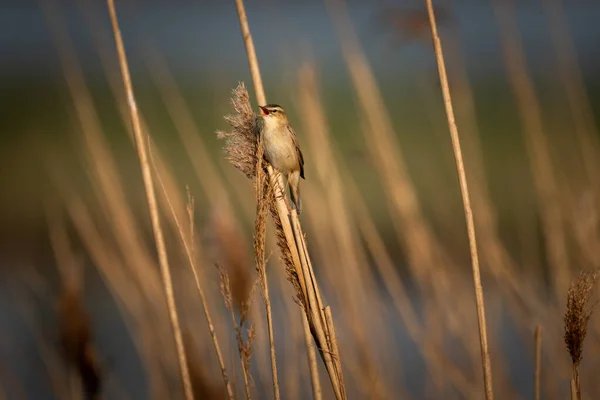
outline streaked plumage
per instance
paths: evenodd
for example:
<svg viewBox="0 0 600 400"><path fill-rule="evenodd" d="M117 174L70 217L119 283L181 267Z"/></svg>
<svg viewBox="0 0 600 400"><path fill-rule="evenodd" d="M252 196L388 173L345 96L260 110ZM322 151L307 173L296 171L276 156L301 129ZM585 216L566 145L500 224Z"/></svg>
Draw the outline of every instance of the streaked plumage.
<svg viewBox="0 0 600 400"><path fill-rule="evenodd" d="M263 136L263 147L266 160L277 170L285 176L288 182L290 189L290 197L299 215L302 211L302 205L299 192L299 181L300 177L304 179L304 159L298 143L297 137L294 131L290 125L285 112L282 107L276 104L269 104L264 106L260 106L261 113L259 117L259 127Z"/></svg>

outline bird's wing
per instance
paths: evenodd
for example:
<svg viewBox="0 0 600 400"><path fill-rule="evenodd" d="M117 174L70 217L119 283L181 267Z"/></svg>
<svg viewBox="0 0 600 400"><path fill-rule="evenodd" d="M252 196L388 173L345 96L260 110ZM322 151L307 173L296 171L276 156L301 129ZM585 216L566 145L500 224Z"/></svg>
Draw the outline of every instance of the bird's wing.
<svg viewBox="0 0 600 400"><path fill-rule="evenodd" d="M294 130L293 129L290 125L288 125L288 129L290 133L293 142L298 156L300 167L300 176L304 179L305 179L304 174L304 162L303 155L300 149L297 137Z"/></svg>

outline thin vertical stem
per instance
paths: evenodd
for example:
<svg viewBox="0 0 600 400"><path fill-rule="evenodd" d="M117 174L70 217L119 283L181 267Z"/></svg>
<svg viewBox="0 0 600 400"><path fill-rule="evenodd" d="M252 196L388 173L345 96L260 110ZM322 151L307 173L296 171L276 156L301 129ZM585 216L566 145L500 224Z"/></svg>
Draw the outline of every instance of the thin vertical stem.
<svg viewBox="0 0 600 400"><path fill-rule="evenodd" d="M301 318L302 318L308 361L310 375L313 395L313 400L322 400L322 391L319 377L318 370L316 355L311 336L309 323L308 322L307 317L303 312Z"/></svg>
<svg viewBox="0 0 600 400"><path fill-rule="evenodd" d="M250 31L247 17L244 5L243 0L235 0L237 10L244 43L246 50L248 60L256 97L259 105L266 105L266 97L260 73L259 65Z"/></svg>
<svg viewBox="0 0 600 400"><path fill-rule="evenodd" d="M484 385L486 400L493 400L491 363L489 354L483 290L481 282L479 262L473 215L470 203L469 193L457 126L456 125L441 43L438 33L432 1L426 0L431 32L442 91L457 169L467 226L472 264L472 268L478 318Z"/></svg>
<svg viewBox="0 0 600 400"><path fill-rule="evenodd" d="M537 324L535 331L535 364L534 387L534 400L540 400L540 390L541 368L541 362L542 340L542 328L540 324Z"/></svg>
<svg viewBox="0 0 600 400"><path fill-rule="evenodd" d="M257 100L260 105L266 105L266 97L265 95L253 41L250 32L244 5L242 0L235 0L236 6L249 64L249 68L251 73ZM260 274L266 309L270 348L270 353L272 374L274 395L276 400L280 400L279 384L277 370L273 328L271 307L266 273L266 269L264 263L264 253L263 258L259 261L262 265L258 268ZM272 177L272 169L268 172ZM262 201L258 198L257 201Z"/></svg>
<svg viewBox="0 0 600 400"><path fill-rule="evenodd" d="M575 378L572 378L570 381L570 390L571 400L579 400L578 392L577 388L577 384Z"/></svg>
<svg viewBox="0 0 600 400"><path fill-rule="evenodd" d="M108 7L124 85L126 93L132 124L144 185L159 262L171 324L173 331L183 387L186 399L190 400L194 398L180 324L176 308L173 286L169 266L166 248L160 221L156 196L154 190L153 180L143 133L135 97L133 90L123 42L114 4L114 0L107 0Z"/></svg>

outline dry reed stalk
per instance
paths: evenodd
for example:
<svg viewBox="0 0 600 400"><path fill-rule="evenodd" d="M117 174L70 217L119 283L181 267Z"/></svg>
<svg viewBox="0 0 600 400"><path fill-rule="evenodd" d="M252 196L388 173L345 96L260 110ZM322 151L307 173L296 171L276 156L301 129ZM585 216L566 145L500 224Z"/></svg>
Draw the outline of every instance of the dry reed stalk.
<svg viewBox="0 0 600 400"><path fill-rule="evenodd" d="M127 95L137 150L151 219L155 242L157 249L168 309L174 336L183 388L187 400L193 400L193 394L179 320L177 313L171 277L165 244L161 227L159 212L153 184L153 179L149 163L145 140L146 135L142 132L140 120L137 109L137 105L133 90L123 43L114 5L114 0L107 0L108 7L124 84Z"/></svg>
<svg viewBox="0 0 600 400"><path fill-rule="evenodd" d="M322 400L322 391L319 376L316 355L314 347L311 338L311 333L309 323L307 319L307 316L303 313L301 317L303 325L305 342L308 360L308 364L310 377L311 381L311 386L314 400Z"/></svg>
<svg viewBox="0 0 600 400"><path fill-rule="evenodd" d="M84 13L90 29L100 61L107 79L123 123L129 135L128 136L135 148L135 138L129 120L129 110L126 99L123 92L121 84L122 79L118 69L111 62L113 61L110 37L106 37L102 35L103 29L102 23L98 21L98 17L94 11L93 6L89 1L79 5ZM170 201L175 204L175 209L179 217L180 221L186 222L184 217L185 213L184 201L179 194L178 186L163 157L159 149L154 148L154 157L157 168L157 172L163 181L170 194ZM143 130L148 130L141 114L140 118ZM169 221L173 227L173 231L177 231L176 225L171 217Z"/></svg>
<svg viewBox="0 0 600 400"><path fill-rule="evenodd" d="M102 207L110 221L117 241L127 248L123 255L138 278L138 285L142 288L150 301L160 293L160 280L153 267L155 263L148 255L148 250L139 239L142 236L136 226L132 212L127 206L127 201L115 161L111 156L108 143L103 135L100 119L95 109L90 91L86 84L82 69L78 62L74 48L65 26L52 2L43 2L46 15L56 47L78 121L82 128L82 137L92 168L90 168L95 181L94 189L97 193Z"/></svg>
<svg viewBox="0 0 600 400"><path fill-rule="evenodd" d="M172 217L174 221L190 267L195 280L196 288L199 294L214 349L218 360L221 372L227 392L228 398L234 400L234 393L228 376L223 357L209 308L206 300L206 296L199 276L197 272L194 250L194 202L192 197L189 197L187 210L188 214L188 225L189 229L187 235L183 224L178 218L173 205L170 200L169 192L167 191L159 174L156 170L156 165L154 161L152 149L149 153L151 163L156 173L158 183L167 202Z"/></svg>
<svg viewBox="0 0 600 400"><path fill-rule="evenodd" d="M122 282L130 281L130 286L122 291L115 289L120 294L120 298L128 298L135 287L140 289L149 307L139 305L133 315L143 320L142 326L147 323L156 327L150 331L143 327L135 330L143 335L147 354L152 354L156 359L148 358L151 392L160 398L165 388L160 386L164 383L160 370L160 363L172 363L172 354L156 352L156 348L164 347L169 336L163 312L164 303L156 301L161 297L160 279L156 270L154 261L149 255L148 249L141 239L142 235L136 225L132 211L128 206L122 183L120 179L115 161L111 156L109 147L103 134L101 124L93 103L90 91L86 84L83 73L64 23L52 2L42 2L43 7L55 44L75 111L76 120L81 126L81 136L91 168L86 168L93 177L93 190L108 221L111 230L126 262L121 264L135 275L134 280L127 279ZM114 278L112 274L121 274L123 271L115 271L115 263L102 266L104 275L113 284L122 280ZM95 245L93 240L88 249Z"/></svg>
<svg viewBox="0 0 600 400"><path fill-rule="evenodd" d="M346 397L342 371L337 369L331 359L331 344L328 340L327 332L331 332L332 327L328 326L323 311L323 303L314 276L306 248L306 245L295 210L291 211L291 225L288 217L289 211L283 196L283 180L280 174L275 174L273 169L269 164L267 168L270 184L274 186L274 201L270 203L276 213L271 213L277 229L282 252L287 265L295 274L296 278L292 282L300 290L299 299L304 306L315 340L323 358L337 399L342 399ZM235 0L237 11L257 100L258 104L266 104L266 98L264 92L253 41L250 32L244 5L242 0ZM254 116L249 107L252 124L254 123ZM250 158L255 157L256 152L254 148ZM339 354L333 355L339 358Z"/></svg>
<svg viewBox="0 0 600 400"><path fill-rule="evenodd" d="M583 355L583 345L587 332L588 324L594 310L596 303L590 305L589 303L600 274L600 270L593 271L582 271L570 284L567 295L567 309L564 318L564 340L572 362L571 396L572 400L581 400L581 386L579 374L579 368Z"/></svg>
<svg viewBox="0 0 600 400"><path fill-rule="evenodd" d="M104 28L93 9L93 5L88 2L80 6L87 20L99 57L124 125L127 129L131 142L135 147L135 139L129 121L129 109L121 85L121 77L119 71L112 63L110 36L103 34ZM160 198L163 207L171 209L172 213L167 213L169 222L174 232L178 235L182 224L184 230L189 231L184 225L189 224L193 233L193 228L186 218L185 205L179 193L179 188L173 175L170 171L160 151L154 144L149 144L152 153L153 163L157 176L165 190L161 191L162 196ZM200 183L206 182L206 176L213 176L209 173L214 170L211 163L202 163L203 172L199 173L197 160L204 160L206 155L204 148L196 145L193 150L197 157L192 157L187 142L183 141L185 145ZM206 281L204 274L204 269L192 269L195 275L194 280ZM219 189L220 181L212 179L208 185L213 188L213 192L222 193ZM211 297L206 298L202 303L205 315L211 308ZM198 243L194 243L191 248L196 260L202 248ZM212 325L223 326L223 317L218 313L213 320ZM161 94L170 112L173 107L169 107L174 98L165 98L165 91L161 90ZM227 198L222 198L219 205L224 206L228 205ZM191 135L196 140L203 144L200 135ZM178 110L182 106L181 101L174 104ZM142 116L140 115L143 129L147 130ZM161 89L161 81L155 83ZM176 124L177 128L181 128L180 124ZM196 153L200 151L200 158ZM214 350L214 341L211 342ZM175 87L175 94L178 94ZM175 100L179 99L175 95Z"/></svg>
<svg viewBox="0 0 600 400"><path fill-rule="evenodd" d="M269 209L268 200L273 196L267 175L263 167L263 152L262 139L260 136L257 144L255 190L256 198L256 216L254 236L254 248L256 271L259 276L263 295L263 299L265 303L270 347L270 354L272 370L273 387L275 399L279 400L280 396L278 375L277 373L272 314L268 283L266 269L265 252L266 232L266 226Z"/></svg>
<svg viewBox="0 0 600 400"><path fill-rule="evenodd" d="M526 145L530 160L534 184L538 199L552 273L553 283L556 299L564 297L563 287L570 281L569 258L563 227L563 218L560 206L560 192L554 174L549 145L544 133L544 129L541 106L537 98L533 82L527 71L525 56L518 30L514 8L514 0L506 1L494 0L494 6L500 30L501 43L509 79L516 100L526 139Z"/></svg>
<svg viewBox="0 0 600 400"><path fill-rule="evenodd" d="M535 363L534 386L534 400L540 400L540 392L541 370L542 346L542 327L539 323L536 327L534 336L535 344Z"/></svg>
<svg viewBox="0 0 600 400"><path fill-rule="evenodd" d="M481 282L479 262L474 224L467 181L464 166L458 131L455 121L450 91L446 74L445 61L443 56L442 45L438 35L433 6L431 0L426 0L431 32L437 63L449 128L453 146L463 202L469 240L478 318L484 384L486 399L492 400L493 396L491 362L489 354L483 290Z"/></svg>
<svg viewBox="0 0 600 400"><path fill-rule="evenodd" d="M570 399L573 400L580 400L579 393L578 395L577 381L573 378L571 378L570 381Z"/></svg>

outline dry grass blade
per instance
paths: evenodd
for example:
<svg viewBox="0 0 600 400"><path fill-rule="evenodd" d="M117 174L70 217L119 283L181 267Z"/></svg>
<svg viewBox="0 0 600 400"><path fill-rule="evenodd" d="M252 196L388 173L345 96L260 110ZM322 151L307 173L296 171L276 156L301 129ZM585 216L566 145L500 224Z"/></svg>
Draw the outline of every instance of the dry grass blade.
<svg viewBox="0 0 600 400"><path fill-rule="evenodd" d="M168 262L167 254L160 221L156 196L154 191L153 180L143 133L133 90L122 38L114 5L114 0L107 0L110 17L116 44L119 61L131 116L136 146L138 153L152 225L166 297L178 358L179 367L186 400L193 400L193 393L181 330L176 308L171 275Z"/></svg>
<svg viewBox="0 0 600 400"><path fill-rule="evenodd" d="M479 261L472 210L470 204L470 199L459 136L455 121L454 114L441 43L438 33L433 7L431 0L426 0L432 37L437 63L449 128L455 157L468 232L471 256L474 285L478 318L482 362L486 400L493 400L491 363L488 346L487 331L483 291L480 274Z"/></svg>
<svg viewBox="0 0 600 400"><path fill-rule="evenodd" d="M570 285L567 295L567 309L564 319L564 327L565 329L564 338L567 349L571 357L573 365L573 374L572 385L575 385L577 399L581 399L581 388L579 376L579 366L581 362L583 354L583 346L587 331L588 323L595 307L595 303L590 305L590 300L600 272L598 269L594 271L582 271L579 275Z"/></svg>

